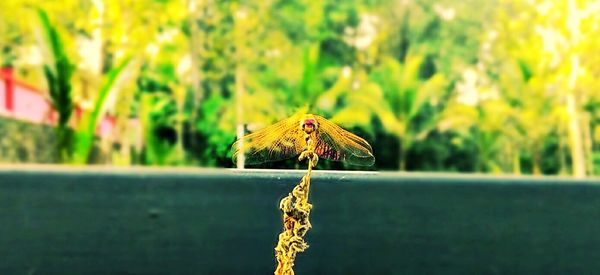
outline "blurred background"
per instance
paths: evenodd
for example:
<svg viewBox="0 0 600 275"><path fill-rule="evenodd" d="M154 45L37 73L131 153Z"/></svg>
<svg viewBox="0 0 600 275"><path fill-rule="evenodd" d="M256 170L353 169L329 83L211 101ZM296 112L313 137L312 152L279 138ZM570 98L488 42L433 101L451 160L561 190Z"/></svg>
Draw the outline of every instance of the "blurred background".
<svg viewBox="0 0 600 275"><path fill-rule="evenodd" d="M600 1L558 0L462 0L332 0L324 1L302 0L227 1L195 0L66 0L62 1L8 0L0 1L0 163L39 163L232 167L230 147L238 136L265 127L298 111L320 114L371 142L376 159L374 170L445 171L514 174L552 174L582 176L600 174L600 7ZM298 165L294 159L260 166L289 169ZM358 169L344 164L322 161L320 169Z"/></svg>

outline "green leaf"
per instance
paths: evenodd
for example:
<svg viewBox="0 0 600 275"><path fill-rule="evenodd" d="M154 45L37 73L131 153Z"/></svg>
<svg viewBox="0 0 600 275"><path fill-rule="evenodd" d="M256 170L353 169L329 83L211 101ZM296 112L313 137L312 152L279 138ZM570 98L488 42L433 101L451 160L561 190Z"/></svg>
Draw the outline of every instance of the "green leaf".
<svg viewBox="0 0 600 275"><path fill-rule="evenodd" d="M119 90L115 85L119 76L123 73L127 66L130 62L131 58L127 57L120 64L109 71L100 89L92 110L84 114L77 135L76 150L74 153L74 162L80 164L86 163L87 162L92 148L96 130L100 120L104 117L107 107L108 98L116 97Z"/></svg>

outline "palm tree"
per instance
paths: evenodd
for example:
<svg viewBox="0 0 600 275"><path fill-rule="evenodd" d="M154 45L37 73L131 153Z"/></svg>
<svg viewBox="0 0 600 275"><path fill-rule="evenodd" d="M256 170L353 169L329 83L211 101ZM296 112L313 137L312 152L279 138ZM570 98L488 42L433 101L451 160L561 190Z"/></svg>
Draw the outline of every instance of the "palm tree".
<svg viewBox="0 0 600 275"><path fill-rule="evenodd" d="M437 73L426 79L421 79L419 74L423 60L422 56L408 54L403 64L395 59L387 57L383 59L380 66L370 74L370 80L381 88L384 100L375 104L372 109L384 127L386 131L399 138L399 170L406 170L407 153L415 141L425 138L429 132L435 128L438 116L435 111L425 114L424 111L428 108L436 105L438 100L446 93L446 78L441 74Z"/></svg>

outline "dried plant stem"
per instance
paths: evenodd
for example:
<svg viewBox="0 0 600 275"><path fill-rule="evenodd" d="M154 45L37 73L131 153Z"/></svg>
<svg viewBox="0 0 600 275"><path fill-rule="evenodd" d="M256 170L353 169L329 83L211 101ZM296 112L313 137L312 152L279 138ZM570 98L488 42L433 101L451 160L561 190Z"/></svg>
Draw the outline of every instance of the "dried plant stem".
<svg viewBox="0 0 600 275"><path fill-rule="evenodd" d="M296 253L305 251L308 247L308 245L303 238L307 232L311 227L309 216L312 206L308 201L312 168L316 166L318 158L314 151L314 144L307 134L307 149L300 155L299 160L308 159L308 170L298 185L294 187L293 191L280 201L280 208L283 213L283 231L279 236L278 243L275 249L278 265L275 272L276 275L294 275L293 269Z"/></svg>

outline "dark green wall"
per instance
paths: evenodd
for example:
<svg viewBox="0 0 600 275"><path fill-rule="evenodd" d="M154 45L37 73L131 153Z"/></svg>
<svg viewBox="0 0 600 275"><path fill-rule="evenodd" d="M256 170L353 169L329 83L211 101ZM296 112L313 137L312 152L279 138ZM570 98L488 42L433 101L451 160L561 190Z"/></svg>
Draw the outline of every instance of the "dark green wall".
<svg viewBox="0 0 600 275"><path fill-rule="evenodd" d="M24 164L30 164L34 163L41 164L53 164L60 163L56 145L56 129L51 126L43 124L35 124L20 120L0 117L0 163L11 164L19 163ZM110 162L110 150L106 149L102 150L98 139L96 139L89 162L93 164L101 164Z"/></svg>
<svg viewBox="0 0 600 275"><path fill-rule="evenodd" d="M57 154L55 148L55 130L51 127L39 124L35 124L13 119L0 117L0 163L57 163Z"/></svg>
<svg viewBox="0 0 600 275"><path fill-rule="evenodd" d="M62 168L0 168L0 274L271 274L275 266L273 247L281 227L277 203L300 179L301 173L286 171L237 172L228 170L152 170L146 169L111 171L97 168L77 170ZM314 206L311 216L313 228L306 237L311 247L297 258L295 274L572 274L593 273L600 269L600 186L596 183L553 178L546 179L443 176L420 174L368 174L318 171L314 174L311 197Z"/></svg>

